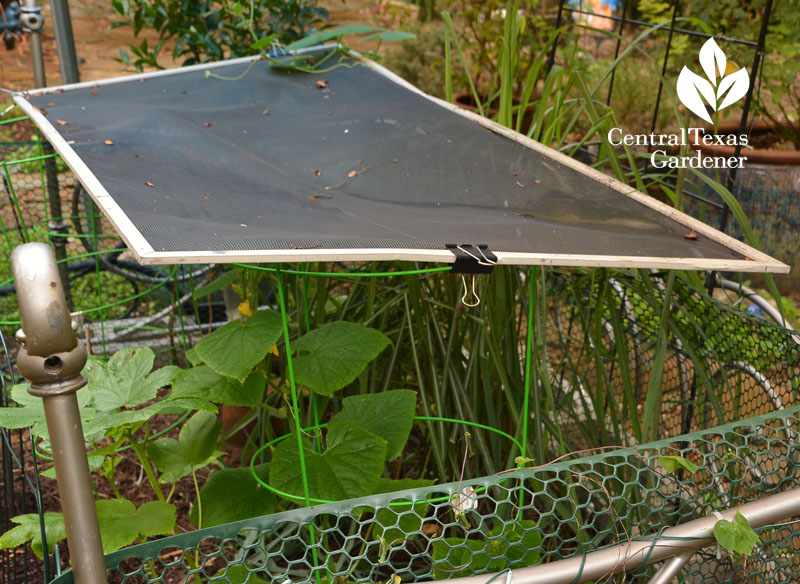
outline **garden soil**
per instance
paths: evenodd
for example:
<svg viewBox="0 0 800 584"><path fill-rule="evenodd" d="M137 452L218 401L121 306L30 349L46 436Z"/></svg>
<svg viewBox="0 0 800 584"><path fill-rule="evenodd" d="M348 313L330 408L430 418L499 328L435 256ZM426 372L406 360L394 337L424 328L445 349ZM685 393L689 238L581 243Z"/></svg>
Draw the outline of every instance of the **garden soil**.
<svg viewBox="0 0 800 584"><path fill-rule="evenodd" d="M90 81L122 76L136 72L119 61L120 51L130 43L147 38L151 47L157 43L157 36L143 31L136 40L130 26L111 28L112 24L121 20L112 8L110 0L72 0L69 4L81 80ZM388 26L386 5L395 3L366 0L324 0L318 3L329 11L332 23L342 25L376 23ZM26 38L20 38L12 50L8 50L0 43L0 86L17 90L30 89L34 87L30 48ZM45 19L43 35L43 49L47 82L48 86L61 85L60 72L49 4L46 0L39 0ZM166 46L162 52L162 64L165 68L179 65L170 60L170 47ZM412 12L417 8L406 5L408 11Z"/></svg>

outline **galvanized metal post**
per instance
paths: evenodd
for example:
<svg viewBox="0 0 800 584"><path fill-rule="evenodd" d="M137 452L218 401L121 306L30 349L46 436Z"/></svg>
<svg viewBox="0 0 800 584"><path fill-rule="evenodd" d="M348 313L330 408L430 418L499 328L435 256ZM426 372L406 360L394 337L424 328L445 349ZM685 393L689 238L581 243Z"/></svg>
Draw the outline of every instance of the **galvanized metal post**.
<svg viewBox="0 0 800 584"><path fill-rule="evenodd" d="M28 34L31 52L35 87L43 87L46 85L41 35L44 19L39 5L37 0L23 0L20 10L20 22L23 32Z"/></svg>
<svg viewBox="0 0 800 584"><path fill-rule="evenodd" d="M76 584L102 584L107 582L105 564L76 391L88 382L81 372L87 358L87 351L75 336L54 253L48 245L34 242L19 246L10 255L19 304L22 326L16 337L23 345L17 357L18 371L31 382L29 393L42 398L50 437L71 561Z"/></svg>
<svg viewBox="0 0 800 584"><path fill-rule="evenodd" d="M70 14L67 0L51 0L50 3L61 72L62 82L66 84L79 82L79 73Z"/></svg>

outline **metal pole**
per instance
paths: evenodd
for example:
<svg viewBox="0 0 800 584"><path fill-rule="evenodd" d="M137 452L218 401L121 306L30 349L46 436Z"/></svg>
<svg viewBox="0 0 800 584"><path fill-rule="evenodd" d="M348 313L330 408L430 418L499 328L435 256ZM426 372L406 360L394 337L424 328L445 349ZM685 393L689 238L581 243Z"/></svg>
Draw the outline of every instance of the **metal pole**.
<svg viewBox="0 0 800 584"><path fill-rule="evenodd" d="M67 0L50 0L51 12L55 34L61 72L62 82L66 84L79 82L79 73L70 14Z"/></svg>
<svg viewBox="0 0 800 584"><path fill-rule="evenodd" d="M618 32L618 37L615 50L614 61L618 58L622 40L622 37L627 18L627 10L630 2L623 1L623 5L622 16ZM607 96L606 105L610 105L613 92L616 70L616 66L612 70L609 82L609 88Z"/></svg>
<svg viewBox="0 0 800 584"><path fill-rule="evenodd" d="M19 246L10 255L20 309L22 327L16 337L23 345L17 357L18 371L31 382L29 394L42 397L50 437L72 566L76 584L103 584L107 582L105 564L76 391L88 382L80 373L87 359L87 352L75 336L54 253L46 244L35 242Z"/></svg>
<svg viewBox="0 0 800 584"><path fill-rule="evenodd" d="M769 21L771 14L772 0L767 0L762 15L761 27L754 56L750 78L750 85L743 105L739 128L739 135L745 134L746 127L756 82L759 75L760 62L765 52ZM737 168L727 169L726 187L736 199L735 186ZM728 206L724 205L719 230L724 233L727 229L730 212ZM739 158L742 144L737 140L733 156Z"/></svg>
<svg viewBox="0 0 800 584"><path fill-rule="evenodd" d="M684 566L696 552L692 550L683 554L674 556L665 562L655 575L648 582L648 584L669 584L675 580Z"/></svg>
<svg viewBox="0 0 800 584"><path fill-rule="evenodd" d="M549 73L553 66L555 62L555 58L558 41L558 34L553 42L548 58L547 67L547 73ZM564 4L564 0L559 0L559 4L556 21L555 27L557 31L561 27Z"/></svg>
<svg viewBox="0 0 800 584"><path fill-rule="evenodd" d="M667 42L666 49L663 61L655 103L653 117L651 125L651 133L655 133L661 96L663 89L663 81L666 75L672 42L676 26L676 21L680 0L674 0L673 12ZM648 153L652 147L648 144Z"/></svg>
<svg viewBox="0 0 800 584"><path fill-rule="evenodd" d="M712 515L666 529L660 533L645 537L635 538L611 547L551 563L513 570L509 580L505 579L508 573L485 574L448 580L448 584L484 584L491 579L499 582L508 581L512 584L577 584L605 579L612 575L647 564L651 564L698 550L714 542L713 529L720 517ZM726 510L720 513L723 519L732 521L737 511L741 512L754 528L766 526L782 520L800 515L800 487ZM670 563L670 572L679 563L676 559L674 563ZM419 584L433 584L431 581Z"/></svg>
<svg viewBox="0 0 800 584"><path fill-rule="evenodd" d="M57 260L65 260L67 256L66 251L66 235L68 228L63 218L56 163L53 157L54 149L48 141L42 140L42 151L44 155L45 181L50 219L47 226L50 232L55 234L52 242L54 246ZM20 19L23 31L28 33L30 43L35 85L40 88L46 86L46 79L41 38L41 32L44 20L37 0L23 0ZM64 284L64 292L68 307L72 307L72 302L66 261L62 261L59 265L61 280Z"/></svg>
<svg viewBox="0 0 800 584"><path fill-rule="evenodd" d="M41 8L38 4L37 0L24 0L20 9L20 22L23 32L28 33L31 52L34 77L34 82L37 87L44 87L46 84L41 35L44 19L41 13Z"/></svg>

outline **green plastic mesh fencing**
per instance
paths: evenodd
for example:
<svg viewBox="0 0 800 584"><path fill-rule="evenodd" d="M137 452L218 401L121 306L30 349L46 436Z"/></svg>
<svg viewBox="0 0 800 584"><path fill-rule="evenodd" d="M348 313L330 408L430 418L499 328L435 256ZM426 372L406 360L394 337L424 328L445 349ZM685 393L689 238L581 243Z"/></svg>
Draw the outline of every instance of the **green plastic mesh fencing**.
<svg viewBox="0 0 800 584"><path fill-rule="evenodd" d="M542 467L466 481L295 510L166 538L108 555L111 583L189 582L307 582L385 582L396 576L403 581L419 581L498 571L560 560L634 538L653 538L661 529L791 488L798 478L797 432L800 428L798 408L628 449L619 449ZM789 522L758 530L761 542L745 564L712 546L699 552L682 573L685 582L797 582L800 576L800 524ZM697 472L666 472L658 457L679 455L701 467ZM652 566L609 581L641 582L654 572ZM68 572L54 582L65 584L73 582Z"/></svg>

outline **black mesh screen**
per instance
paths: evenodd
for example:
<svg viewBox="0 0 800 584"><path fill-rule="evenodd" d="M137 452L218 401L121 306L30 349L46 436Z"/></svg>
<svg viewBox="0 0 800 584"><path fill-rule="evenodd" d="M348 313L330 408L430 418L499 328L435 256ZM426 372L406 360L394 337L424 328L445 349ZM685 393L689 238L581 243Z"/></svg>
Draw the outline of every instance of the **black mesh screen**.
<svg viewBox="0 0 800 584"><path fill-rule="evenodd" d="M684 238L689 229L572 169L443 108L365 66L351 63L324 73L303 73L259 62L246 73L243 63L214 68L212 76L197 68L172 74L46 94L31 98L74 149L156 251L181 251L320 248L442 248L446 243L487 244L493 251L624 256L745 259L703 236L698 242Z"/></svg>

